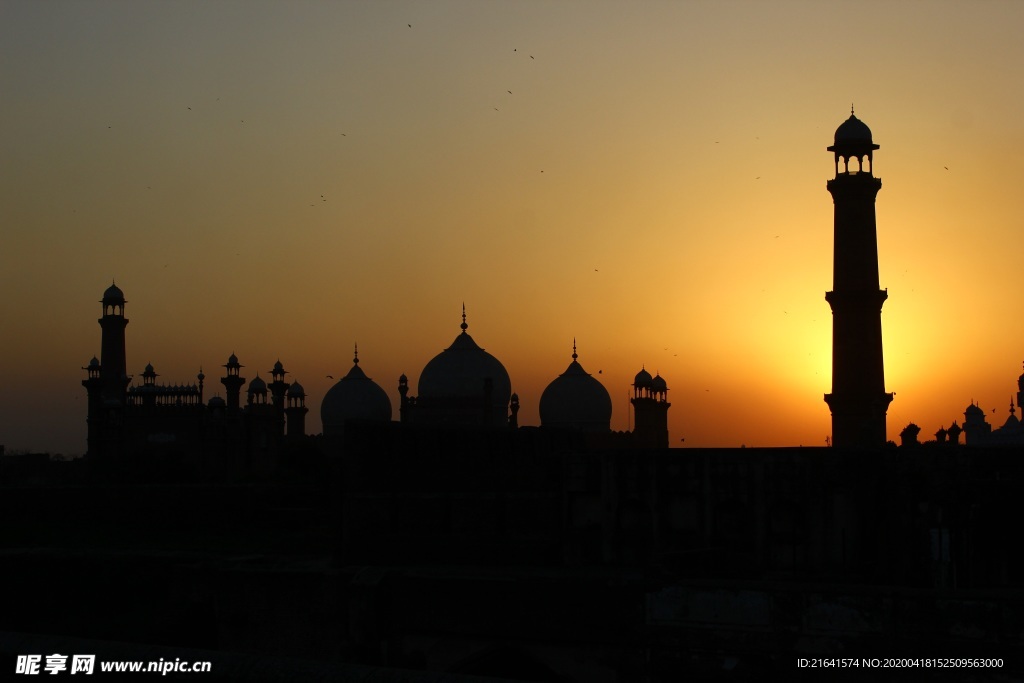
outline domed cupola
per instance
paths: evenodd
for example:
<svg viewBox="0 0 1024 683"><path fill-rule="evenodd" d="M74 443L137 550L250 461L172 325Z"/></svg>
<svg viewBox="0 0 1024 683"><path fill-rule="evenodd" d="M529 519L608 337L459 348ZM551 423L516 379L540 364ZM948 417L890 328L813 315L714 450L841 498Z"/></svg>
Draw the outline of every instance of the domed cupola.
<svg viewBox="0 0 1024 683"><path fill-rule="evenodd" d="M612 403L609 393L601 383L584 370L577 360L576 345L574 340L572 360L564 373L560 375L548 385L542 394L539 405L541 425L545 427L565 427L587 431L609 431L612 411Z"/></svg>
<svg viewBox="0 0 1024 683"><path fill-rule="evenodd" d="M873 143L871 130L864 122L856 118L851 107L851 116L835 130L834 144L826 149L835 155L836 177L843 176L853 177L862 174L868 177L872 176L873 156L873 151L879 149L879 145Z"/></svg>
<svg viewBox="0 0 1024 683"><path fill-rule="evenodd" d="M322 401L320 410L324 437L338 437L343 433L345 422L351 419L385 421L390 421L392 417L392 408L390 400L384 390L363 372L359 365L357 347L350 372L327 391Z"/></svg>
<svg viewBox="0 0 1024 683"><path fill-rule="evenodd" d="M661 377L660 373L655 375L651 382L651 391L657 393L661 392L662 393L667 391L667 384L665 380Z"/></svg>
<svg viewBox="0 0 1024 683"><path fill-rule="evenodd" d="M834 140L835 145L848 144L861 144L872 145L872 134L870 128L853 114L853 109L851 108L851 116L839 126L835 132Z"/></svg>
<svg viewBox="0 0 1024 683"><path fill-rule="evenodd" d="M122 290L112 283L112 285L106 289L103 295L102 303L105 305L122 305L126 303Z"/></svg>
<svg viewBox="0 0 1024 683"><path fill-rule="evenodd" d="M249 384L247 389L248 405L257 404L266 404L267 398L267 383L257 375Z"/></svg>
<svg viewBox="0 0 1024 683"><path fill-rule="evenodd" d="M644 367L642 370L635 375L634 382L634 387L637 389L651 389L653 379L649 372L648 373Z"/></svg>
<svg viewBox="0 0 1024 683"><path fill-rule="evenodd" d="M477 345L467 331L466 314L463 306L462 331L450 346L427 363L419 378L415 420L422 422L501 427L507 426L511 386L509 375L500 361Z"/></svg>

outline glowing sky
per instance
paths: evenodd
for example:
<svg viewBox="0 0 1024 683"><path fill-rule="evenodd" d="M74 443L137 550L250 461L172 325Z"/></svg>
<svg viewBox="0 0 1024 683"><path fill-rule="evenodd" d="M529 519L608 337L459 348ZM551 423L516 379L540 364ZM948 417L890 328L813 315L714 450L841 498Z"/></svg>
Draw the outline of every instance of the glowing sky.
<svg viewBox="0 0 1024 683"><path fill-rule="evenodd" d="M148 361L168 383L191 383L202 365L211 396L228 355L237 352L246 377L265 376L278 357L309 394L309 432L319 432L319 402L332 380L348 370L357 341L362 368L397 400L397 377L404 371L414 385L425 362L453 341L466 303L470 334L506 366L522 403L520 424L536 424L540 392L568 365L575 336L582 366L601 380L614 398L613 429L627 429L631 378L643 366L669 381L671 443L689 446L824 445L832 423L822 395L830 390L832 202L824 184L834 171L827 145L852 104L874 133L881 285L890 291L882 316L887 389L897 393L887 415L891 440L911 420L928 436L957 418L973 398L1001 425L1024 358L1024 316L1020 315L1024 75L1024 2L228 2L2 2L0 6L0 282L4 286L0 444L76 455L85 449L84 365L100 351L99 298L113 278L126 294L128 371L138 376Z"/></svg>

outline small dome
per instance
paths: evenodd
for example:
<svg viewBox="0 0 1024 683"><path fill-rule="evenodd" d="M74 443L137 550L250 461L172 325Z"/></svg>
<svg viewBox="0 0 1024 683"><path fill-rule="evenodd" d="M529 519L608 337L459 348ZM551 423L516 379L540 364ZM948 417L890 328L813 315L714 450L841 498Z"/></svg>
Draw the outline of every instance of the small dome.
<svg viewBox="0 0 1024 683"><path fill-rule="evenodd" d="M233 366L238 364L238 360L237 356L233 353L229 356L228 362L227 360L227 365Z"/></svg>
<svg viewBox="0 0 1024 683"><path fill-rule="evenodd" d="M542 427L566 427L588 431L609 430L612 411L612 404L610 396L605 387L596 379L586 372L578 362L574 350L573 359L564 373L560 375L547 386L541 396L539 409Z"/></svg>
<svg viewBox="0 0 1024 683"><path fill-rule="evenodd" d="M226 404L225 400L219 396L213 396L208 402L208 407L212 409L215 408L225 408Z"/></svg>
<svg viewBox="0 0 1024 683"><path fill-rule="evenodd" d="M855 117L851 111L851 116L839 126L835 132L834 140L835 145L848 144L872 144L872 135L868 126L863 122Z"/></svg>
<svg viewBox="0 0 1024 683"><path fill-rule="evenodd" d="M90 360L89 364L89 367L96 367L100 365L98 358L94 357Z"/></svg>
<svg viewBox="0 0 1024 683"><path fill-rule="evenodd" d="M151 363L150 364L149 362L145 368L144 372L148 374L149 373L154 373L154 369Z"/></svg>
<svg viewBox="0 0 1024 683"><path fill-rule="evenodd" d="M272 374L283 374L286 372L283 367L282 363L278 359L275 363L272 370Z"/></svg>
<svg viewBox="0 0 1024 683"><path fill-rule="evenodd" d="M977 418L978 417L984 419L984 412L977 404L971 403L964 411L965 418L969 419L973 417Z"/></svg>
<svg viewBox="0 0 1024 683"><path fill-rule="evenodd" d="M664 392L668 390L666 381L659 374L655 374L657 375L652 379L651 383L651 387L652 391L659 392Z"/></svg>
<svg viewBox="0 0 1024 683"><path fill-rule="evenodd" d="M267 387L266 382L257 375L250 383L247 390L249 394L260 393L267 393Z"/></svg>
<svg viewBox="0 0 1024 683"><path fill-rule="evenodd" d="M637 373L634 379L634 386L638 388L650 388L652 385L653 377L643 368L639 373Z"/></svg>
<svg viewBox="0 0 1024 683"><path fill-rule="evenodd" d="M289 387L287 391L287 395L291 397L304 397L305 393L303 388L297 381L292 383Z"/></svg>
<svg viewBox="0 0 1024 683"><path fill-rule="evenodd" d="M103 295L102 303L106 304L125 303L124 295L121 289L114 284L106 289Z"/></svg>
<svg viewBox="0 0 1024 683"><path fill-rule="evenodd" d="M345 422L351 419L390 421L392 417L392 408L390 400L384 390L364 373L356 361L348 374L332 386L324 396L320 410L324 436L339 436L343 433Z"/></svg>

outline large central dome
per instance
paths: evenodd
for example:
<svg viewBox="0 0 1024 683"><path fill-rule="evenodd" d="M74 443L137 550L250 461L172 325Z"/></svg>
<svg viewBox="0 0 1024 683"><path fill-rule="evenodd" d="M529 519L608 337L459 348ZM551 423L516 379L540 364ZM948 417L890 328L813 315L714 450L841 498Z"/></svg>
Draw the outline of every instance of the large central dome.
<svg viewBox="0 0 1024 683"><path fill-rule="evenodd" d="M442 422L465 421L454 416L453 411L461 413L465 410L472 411L473 404L478 405L490 394L488 415L484 423L493 426L507 425L509 400L511 396L511 383L508 373L500 361L480 347L466 331L468 326L463 312L462 331L449 347L429 361L420 375L418 386L417 412L429 411ZM441 410L446 415L442 419Z"/></svg>

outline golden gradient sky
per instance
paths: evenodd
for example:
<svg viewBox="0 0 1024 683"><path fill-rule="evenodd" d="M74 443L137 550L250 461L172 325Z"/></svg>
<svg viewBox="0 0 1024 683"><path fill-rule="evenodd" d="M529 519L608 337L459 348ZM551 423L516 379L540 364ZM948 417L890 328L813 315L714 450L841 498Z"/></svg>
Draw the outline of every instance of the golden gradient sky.
<svg viewBox="0 0 1024 683"><path fill-rule="evenodd" d="M1024 3L1018 2L232 2L38 2L0 0L0 281L4 285L0 443L15 448L79 454L85 449L84 366L100 349L100 296L113 277L126 294L128 371L138 376L149 361L168 383L191 383L201 364L213 395L228 354L238 353L246 377L265 376L278 357L309 394L309 432L319 432L319 404L331 381L348 370L358 341L362 368L397 400L397 377L404 371L414 385L424 364L457 336L463 300L474 339L503 362L522 401L521 424L535 424L542 388L568 366L575 336L582 366L601 380L614 400L613 429L626 429L631 378L644 365L669 381L671 443L689 446L823 445L832 420L821 396L830 390L832 203L824 183L835 171L827 145L852 104L875 134L880 284L890 292L882 317L891 440L912 420L928 435L957 418L973 398L1001 425L1024 358L1024 317L1020 315L1024 87Z"/></svg>

